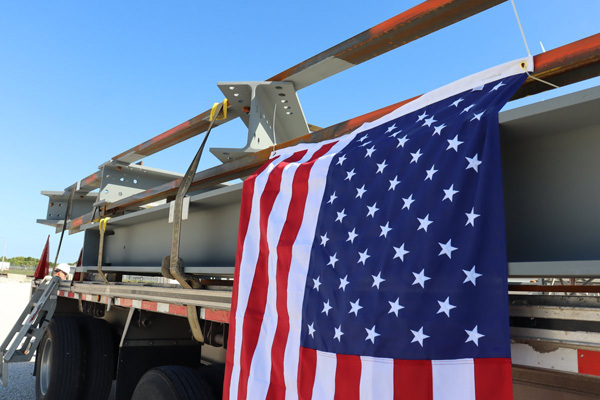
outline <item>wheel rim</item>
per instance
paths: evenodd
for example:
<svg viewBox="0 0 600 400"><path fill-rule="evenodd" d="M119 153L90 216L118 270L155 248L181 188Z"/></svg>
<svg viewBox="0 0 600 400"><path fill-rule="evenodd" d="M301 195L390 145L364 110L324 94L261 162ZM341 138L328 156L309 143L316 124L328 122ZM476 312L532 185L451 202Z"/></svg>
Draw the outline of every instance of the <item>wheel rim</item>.
<svg viewBox="0 0 600 400"><path fill-rule="evenodd" d="M40 364L40 391L42 395L45 395L48 390L50 383L50 377L52 365L52 340L48 338L45 343L42 352L42 358Z"/></svg>

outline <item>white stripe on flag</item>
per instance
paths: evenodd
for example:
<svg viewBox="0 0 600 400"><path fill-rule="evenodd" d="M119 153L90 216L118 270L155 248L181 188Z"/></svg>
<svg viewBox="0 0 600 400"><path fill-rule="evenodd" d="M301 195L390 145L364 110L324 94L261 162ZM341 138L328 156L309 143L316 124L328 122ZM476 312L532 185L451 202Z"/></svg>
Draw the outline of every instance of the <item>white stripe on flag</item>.
<svg viewBox="0 0 600 400"><path fill-rule="evenodd" d="M317 356L315 378L312 395L312 398L316 400L325 400L334 399L335 391L335 382L337 362L337 358L335 354L317 351Z"/></svg>
<svg viewBox="0 0 600 400"><path fill-rule="evenodd" d="M302 328L302 309L309 263L319 212L323 198L329 167L335 155L348 145L353 137L345 137L333 146L326 154L315 161L310 173L307 197L301 226L293 246L289 277L289 282L293 282L288 287L287 304L289 319L289 331L284 356L284 376L286 388L286 400L294 400L298 398L297 386L300 344Z"/></svg>
<svg viewBox="0 0 600 400"><path fill-rule="evenodd" d="M458 399L465 400L475 400L475 384L473 359L461 359L457 360L432 360L432 367L433 400L454 400Z"/></svg>
<svg viewBox="0 0 600 400"><path fill-rule="evenodd" d="M279 191L268 219L267 232L268 254L268 276L267 299L258 341L252 360L247 395L247 399L262 399L266 397L270 382L271 366L271 350L277 326L277 302L276 277L278 257L277 248L283 228L286 222L286 218L292 196L292 185L295 174L301 164L308 161L313 155L316 148L312 151L308 151L298 162L288 164L283 169Z"/></svg>
<svg viewBox="0 0 600 400"><path fill-rule="evenodd" d="M361 361L360 399L388 400L392 400L394 395L394 363L393 359L378 358L362 356Z"/></svg>
<svg viewBox="0 0 600 400"><path fill-rule="evenodd" d="M240 358L242 342L242 333L245 313L252 283L259 252L259 248L260 232L258 228L260 216L260 207L252 207L249 222L248 229L243 244L243 249L238 286L238 303L235 317L236 321L235 329L234 360L232 371L230 386L230 399L237 399L240 374ZM252 204L257 204L262 196L269 174L281 160L281 157L271 163L261 174L256 177L254 184L254 191L252 200Z"/></svg>

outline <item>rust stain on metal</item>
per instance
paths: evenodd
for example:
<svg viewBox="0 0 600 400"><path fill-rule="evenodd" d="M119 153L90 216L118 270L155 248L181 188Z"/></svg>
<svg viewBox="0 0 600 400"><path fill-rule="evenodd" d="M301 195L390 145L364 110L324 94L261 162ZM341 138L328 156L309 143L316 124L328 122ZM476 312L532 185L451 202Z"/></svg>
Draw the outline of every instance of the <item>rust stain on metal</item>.
<svg viewBox="0 0 600 400"><path fill-rule="evenodd" d="M580 40L546 52L535 56L534 59L534 71L533 75L540 78L561 86L577 82L600 75L600 33ZM512 99L517 99L552 89L549 85L528 78L523 85L516 93Z"/></svg>
<svg viewBox="0 0 600 400"><path fill-rule="evenodd" d="M356 65L455 23L485 10L507 0L431 0L422 3L363 32L304 61L272 77L269 81L280 81L288 79L295 74L332 57L342 59L352 64Z"/></svg>

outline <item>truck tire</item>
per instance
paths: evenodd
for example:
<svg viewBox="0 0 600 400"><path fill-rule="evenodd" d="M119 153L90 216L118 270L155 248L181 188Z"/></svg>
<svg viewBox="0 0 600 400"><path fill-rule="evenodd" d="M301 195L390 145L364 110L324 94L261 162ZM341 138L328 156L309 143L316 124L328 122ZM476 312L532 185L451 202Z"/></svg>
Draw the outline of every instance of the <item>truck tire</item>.
<svg viewBox="0 0 600 400"><path fill-rule="evenodd" d="M137 385L131 400L218 400L210 387L200 376L196 370L187 367L177 366L163 366L149 370L143 375Z"/></svg>
<svg viewBox="0 0 600 400"><path fill-rule="evenodd" d="M82 365L80 381L81 392L77 399L86 400L106 400L109 396L114 375L115 361L115 347L114 338L110 326L106 321L90 317L80 318L80 330L83 346Z"/></svg>
<svg viewBox="0 0 600 400"><path fill-rule="evenodd" d="M37 350L37 356L39 360L36 364L36 398L42 400L77 400L80 386L81 349L81 343L79 330L76 318L66 317L56 317L50 322Z"/></svg>
<svg viewBox="0 0 600 400"><path fill-rule="evenodd" d="M211 365L207 365L200 368L199 373L202 379L209 385L216 397L220 399L222 398L225 369L225 364L213 364Z"/></svg>

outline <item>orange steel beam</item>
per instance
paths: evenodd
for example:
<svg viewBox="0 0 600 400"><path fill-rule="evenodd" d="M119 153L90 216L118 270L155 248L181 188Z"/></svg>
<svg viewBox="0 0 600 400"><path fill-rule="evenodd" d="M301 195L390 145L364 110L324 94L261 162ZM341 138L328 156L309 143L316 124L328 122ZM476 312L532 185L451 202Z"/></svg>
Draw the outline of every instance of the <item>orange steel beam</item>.
<svg viewBox="0 0 600 400"><path fill-rule="evenodd" d="M506 1L507 0L430 0L422 3L304 61L268 79L270 81L290 81L295 83L296 91L300 89L399 47ZM210 109L116 156L112 160L131 163L181 142L206 131Z"/></svg>
<svg viewBox="0 0 600 400"><path fill-rule="evenodd" d="M591 78L600 75L600 33L589 37L543 53L534 57L534 75L549 81L565 84L572 83ZM197 173L192 184L191 190L203 188L249 175L253 172L268 159L272 150L269 148L243 157L228 163L217 166ZM278 145L275 149L281 149L305 142L317 142L338 137L351 132L366 122L370 122L419 97L412 98L383 108ZM173 195L179 186L179 179L170 182L107 205L105 215L115 215L129 209ZM528 78L512 99L513 100L535 93L547 90L552 87ZM89 221L89 215L73 221L70 228L75 228Z"/></svg>

